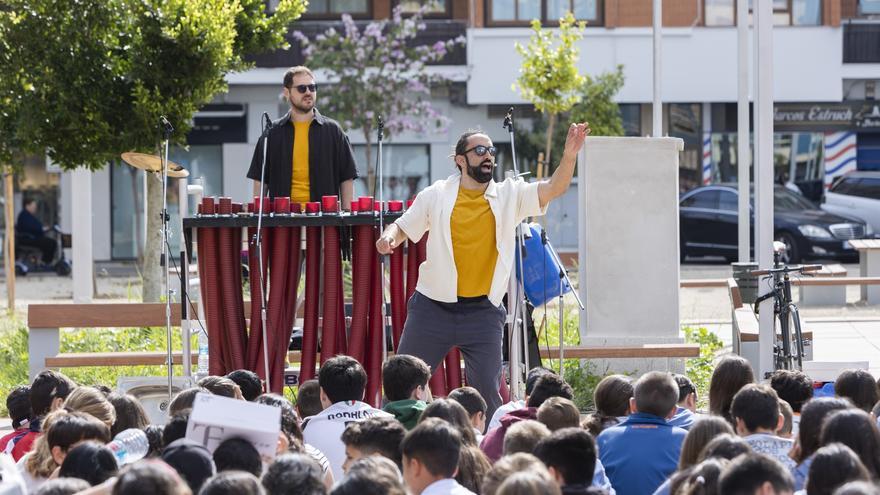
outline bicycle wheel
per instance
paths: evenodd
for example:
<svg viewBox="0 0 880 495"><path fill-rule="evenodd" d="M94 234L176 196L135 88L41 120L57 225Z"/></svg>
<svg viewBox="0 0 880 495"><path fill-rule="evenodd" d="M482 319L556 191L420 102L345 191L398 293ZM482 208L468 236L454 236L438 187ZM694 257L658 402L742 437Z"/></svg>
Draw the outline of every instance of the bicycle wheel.
<svg viewBox="0 0 880 495"><path fill-rule="evenodd" d="M793 341L791 327L790 313L787 307L783 307L776 316L779 324L780 333L779 338L781 342L781 347L779 357L780 362L777 368L780 369L791 370L793 365L793 360L792 347Z"/></svg>
<svg viewBox="0 0 880 495"><path fill-rule="evenodd" d="M798 370L802 370L804 354L804 344L799 313L797 306L792 303L789 307L789 313L792 325L794 331L792 336L793 340L793 348L795 352L794 361L796 364Z"/></svg>

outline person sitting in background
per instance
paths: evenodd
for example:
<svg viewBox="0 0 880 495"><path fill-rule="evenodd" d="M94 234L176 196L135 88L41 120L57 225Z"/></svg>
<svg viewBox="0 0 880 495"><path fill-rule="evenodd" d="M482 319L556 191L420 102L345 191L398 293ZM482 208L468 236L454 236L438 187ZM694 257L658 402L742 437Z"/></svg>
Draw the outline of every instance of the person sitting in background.
<svg viewBox="0 0 880 495"><path fill-rule="evenodd" d="M778 402L780 414L783 416L783 421L776 435L785 439L793 439L793 411L790 405L785 401L780 398Z"/></svg>
<svg viewBox="0 0 880 495"><path fill-rule="evenodd" d="M252 474L257 477L262 476L262 462L260 454L250 442L241 438L229 438L220 443L215 450L212 456L216 469L218 473L225 471L243 471Z"/></svg>
<svg viewBox="0 0 880 495"><path fill-rule="evenodd" d="M176 471L163 461L154 460L137 462L129 465L122 469L118 478L112 488L112 495L192 495L191 490Z"/></svg>
<svg viewBox="0 0 880 495"><path fill-rule="evenodd" d="M192 409L186 409L170 417L163 430L163 434L162 438L164 446L168 446L175 441L184 438L186 434L186 429Z"/></svg>
<svg viewBox="0 0 880 495"><path fill-rule="evenodd" d="M789 404L793 412L792 421L792 435L796 436L798 432L801 411L803 407L813 396L813 382L804 372L796 370L777 370L771 375L770 386L776 391L779 398L783 400Z"/></svg>
<svg viewBox="0 0 880 495"><path fill-rule="evenodd" d="M70 449L62 462L58 473L59 477L84 479L92 486L98 485L117 475L118 469L117 461L113 452L107 446L91 441L86 441Z"/></svg>
<svg viewBox="0 0 880 495"><path fill-rule="evenodd" d="M673 376L679 387L679 398L675 415L668 421L673 425L688 430L694 422L695 418L697 399L696 387L692 381L687 376L680 374L674 374Z"/></svg>
<svg viewBox="0 0 880 495"><path fill-rule="evenodd" d="M795 489L800 490L804 488L813 454L820 448L820 432L825 419L834 411L848 409L853 407L849 400L835 397L819 397L811 400L803 406L801 415L800 426L794 446L790 455L797 464L796 468L792 472L795 483Z"/></svg>
<svg viewBox="0 0 880 495"><path fill-rule="evenodd" d="M538 378L524 408L510 412L501 419L501 426L488 432L479 446L491 461L496 461L502 456L504 437L508 428L515 423L526 419L537 420L537 409L550 397L561 397L571 400L573 396L573 389L560 377L553 373L546 373Z"/></svg>
<svg viewBox="0 0 880 495"><path fill-rule="evenodd" d="M225 376L238 385L245 401L252 402L263 393L263 385L258 375L252 371L244 369L239 369L229 373Z"/></svg>
<svg viewBox="0 0 880 495"><path fill-rule="evenodd" d="M834 491L834 495L880 495L880 486L872 482L858 481L847 483Z"/></svg>
<svg viewBox="0 0 880 495"><path fill-rule="evenodd" d="M500 487L509 477L518 472L545 472L549 478L550 474L545 466L538 458L531 454L521 453L503 457L493 465L491 470L485 475L481 488L482 495L496 495Z"/></svg>
<svg viewBox="0 0 880 495"><path fill-rule="evenodd" d="M87 481L77 478L68 478L62 477L49 480L40 487L35 493L35 495L73 495L88 490L91 486Z"/></svg>
<svg viewBox="0 0 880 495"><path fill-rule="evenodd" d="M563 397L550 397L538 408L537 415L537 420L546 426L552 432L563 428L572 427L578 427L580 424L580 413L576 405L570 400Z"/></svg>
<svg viewBox="0 0 880 495"><path fill-rule="evenodd" d="M839 443L832 443L821 448L814 455L806 485L806 493L810 495L832 495L837 488L851 481L870 481L871 477L868 471L857 455L848 447Z"/></svg>
<svg viewBox="0 0 880 495"><path fill-rule="evenodd" d="M711 458L717 458L731 460L743 454L750 454L752 450L748 443L740 437L731 434L723 433L711 440L700 453L697 459L698 463Z"/></svg>
<svg viewBox="0 0 880 495"><path fill-rule="evenodd" d="M459 464L455 479L460 485L473 492L478 492L483 478L491 467L491 463L477 445L475 435L470 425L466 410L458 402L448 399L436 399L427 407L420 418L420 422L432 418L442 419L454 427L460 433L462 446L459 456Z"/></svg>
<svg viewBox="0 0 880 495"><path fill-rule="evenodd" d="M290 494L307 495L323 495L328 493L323 481L323 473L316 461L307 455L303 454L292 453L279 456L267 467L262 479L262 484L268 495L286 495Z"/></svg>
<svg viewBox="0 0 880 495"><path fill-rule="evenodd" d="M537 495L557 495L561 493L559 487L546 473L539 471L514 473L504 481L498 489L497 495L518 495L522 494Z"/></svg>
<svg viewBox="0 0 880 495"><path fill-rule="evenodd" d="M719 493L719 479L721 474L730 463L728 459L710 458L695 465L681 473L682 479L678 489L673 493L679 494L694 495L715 494Z"/></svg>
<svg viewBox="0 0 880 495"><path fill-rule="evenodd" d="M144 430L149 443L149 449L146 458L159 458L164 447L163 439L164 427L166 425L156 425L150 424Z"/></svg>
<svg viewBox="0 0 880 495"><path fill-rule="evenodd" d="M775 459L789 470L793 470L796 466L789 454L792 448L792 441L776 436L784 420L779 411L779 400L775 391L768 385L749 384L742 388L734 397L731 407L731 415L734 421L736 431L750 446L754 452L765 454Z"/></svg>
<svg viewBox="0 0 880 495"><path fill-rule="evenodd" d="M332 490L331 495L407 495L406 489L402 482L400 470L388 459L380 456L370 456L355 461L351 466L345 479Z"/></svg>
<svg viewBox="0 0 880 495"><path fill-rule="evenodd" d="M57 241L45 236L46 229L36 215L38 208L38 204L36 200L32 198L26 198L23 202L23 207L18 217L15 225L16 237L16 241L19 245L34 247L40 249L42 255L41 260L43 264L50 264L54 259L57 246Z"/></svg>
<svg viewBox="0 0 880 495"><path fill-rule="evenodd" d="M526 403L533 390L538 378L546 374L553 374L553 370L540 366L530 369L527 375L525 385L525 396L523 400L513 400L500 406L492 415L486 429L487 432L501 426L501 418L513 411L526 407Z"/></svg>
<svg viewBox="0 0 880 495"><path fill-rule="evenodd" d="M60 408L69 394L76 386L74 382L60 372L49 370L44 370L38 374L33 381L30 388L30 403L32 416L28 424L28 431L17 439L12 449L9 453L15 461L20 461L23 456L32 450L34 442L41 435L43 419L51 412Z"/></svg>
<svg viewBox="0 0 880 495"><path fill-rule="evenodd" d="M535 420L524 420L511 425L504 438L503 445L503 455L509 455L520 452L527 453L531 453L537 444L543 439L549 436L551 432L545 425Z"/></svg>
<svg viewBox="0 0 880 495"><path fill-rule="evenodd" d="M606 428L616 425L625 420L630 413L630 400L633 396L633 379L628 376L616 374L604 377L597 385L593 395L596 412L587 417L581 426L596 437Z"/></svg>
<svg viewBox="0 0 880 495"><path fill-rule="evenodd" d="M335 479L342 479L344 473L342 467L345 460L345 447L340 437L349 422L362 421L374 416L391 418L392 416L363 402L367 377L365 371L359 362L348 356L340 355L329 359L320 367L319 374L320 396L324 409L319 413L303 420L303 433L305 442L317 448L327 456Z"/></svg>
<svg viewBox="0 0 880 495"><path fill-rule="evenodd" d="M631 401L630 407L633 412L624 422L604 430L597 438L600 459L616 492L621 495L637 495L653 493L676 468L686 431L667 422L675 413L679 396L678 385L668 372L650 372L639 378L634 387L634 397Z"/></svg>
<svg viewBox="0 0 880 495"><path fill-rule="evenodd" d="M13 431L0 438L0 453L10 454L19 440L27 435L32 414L30 402L30 386L22 385L13 388L7 396L5 402Z"/></svg>
<svg viewBox="0 0 880 495"><path fill-rule="evenodd" d="M669 495L673 493L677 493L677 489L690 477L690 469L701 461L700 456L707 444L720 435L728 434L732 436L735 434L733 429L725 419L719 416L706 415L698 418L688 432L682 445L681 452L678 463L677 472L669 478L655 491L653 495Z"/></svg>
<svg viewBox="0 0 880 495"><path fill-rule="evenodd" d="M722 473L719 481L720 493L727 495L793 495L793 480L787 469L772 457L762 454L756 453L748 455L742 455L732 461Z"/></svg>
<svg viewBox="0 0 880 495"><path fill-rule="evenodd" d="M241 390L237 384L228 378L219 376L206 376L197 382L198 386L208 389L212 394L229 398L244 400Z"/></svg>
<svg viewBox="0 0 880 495"><path fill-rule="evenodd" d="M342 467L344 472L348 472L350 466L356 461L362 458L375 455L383 456L394 462L400 470L401 460L400 444L406 434L406 430L400 421L392 418L376 417L359 422L349 423L340 438L345 445L346 458Z"/></svg>
<svg viewBox="0 0 880 495"><path fill-rule="evenodd" d="M171 401L168 408L168 414L170 418L185 410L192 409L196 395L200 393L206 393L211 394L212 392L206 388L198 386L182 390L175 395Z"/></svg>
<svg viewBox="0 0 880 495"><path fill-rule="evenodd" d="M469 495L473 493L460 485L453 478L458 467L462 444L460 435L457 430L445 421L438 418L427 418L419 423L416 427L408 432L401 445L404 479L412 495Z"/></svg>
<svg viewBox="0 0 880 495"><path fill-rule="evenodd" d="M733 398L738 391L746 385L755 382L754 375L750 363L746 359L736 355L727 355L719 361L712 373L709 390L709 413L725 417L735 428L735 423L731 417L730 409Z"/></svg>
<svg viewBox="0 0 880 495"><path fill-rule="evenodd" d="M597 454L595 442L591 436L585 430L575 427L558 429L539 442L533 452L547 467L551 475L559 485L564 495L577 495L586 494L592 484Z"/></svg>
<svg viewBox="0 0 880 495"><path fill-rule="evenodd" d="M832 412L824 421L821 430L819 443L823 446L836 442L846 445L853 450L862 461L869 472L873 480L880 480L880 433L875 421L865 412L854 408Z"/></svg>
<svg viewBox="0 0 880 495"><path fill-rule="evenodd" d="M251 473L247 472L231 470L219 473L207 481L199 491L199 495L262 495L265 494L258 478Z"/></svg>
<svg viewBox="0 0 880 495"><path fill-rule="evenodd" d="M81 386L72 390L64 402L64 408L71 411L77 411L86 413L101 421L110 429L115 422L116 418L115 410L113 406L101 390L97 388L88 386Z"/></svg>
<svg viewBox="0 0 880 495"><path fill-rule="evenodd" d="M166 446L162 454L162 460L177 471L183 478L193 493L198 493L204 483L217 472L211 455L207 448L199 443L185 438L181 438L170 443Z"/></svg>
<svg viewBox="0 0 880 495"><path fill-rule="evenodd" d="M880 399L880 394L877 383L874 378L868 371L859 369L843 370L838 376L834 386L835 394L839 397L843 397L848 399L858 408L870 413L873 407Z"/></svg>
<svg viewBox="0 0 880 495"><path fill-rule="evenodd" d="M408 429L412 429L416 424L422 412L426 407L427 384L430 377L430 368L425 362L416 357L408 355L396 355L387 359L383 365L382 378L384 393L389 402L383 407L384 411L390 413Z"/></svg>
<svg viewBox="0 0 880 495"><path fill-rule="evenodd" d="M453 390L447 396L447 398L455 401L462 405L468 414L471 426L474 429L477 445L482 441L486 427L486 415L487 405L483 398L474 387L464 386Z"/></svg>
<svg viewBox="0 0 880 495"><path fill-rule="evenodd" d="M324 408L321 401L320 394L320 387L317 379L312 379L304 382L300 385L296 399L295 407L300 418L305 419L321 412Z"/></svg>
<svg viewBox="0 0 880 495"><path fill-rule="evenodd" d="M115 420L111 427L111 436L115 437L120 432L131 428L143 430L149 425L149 420L143 407L139 400L132 395L112 393L107 399L114 408L115 416Z"/></svg>

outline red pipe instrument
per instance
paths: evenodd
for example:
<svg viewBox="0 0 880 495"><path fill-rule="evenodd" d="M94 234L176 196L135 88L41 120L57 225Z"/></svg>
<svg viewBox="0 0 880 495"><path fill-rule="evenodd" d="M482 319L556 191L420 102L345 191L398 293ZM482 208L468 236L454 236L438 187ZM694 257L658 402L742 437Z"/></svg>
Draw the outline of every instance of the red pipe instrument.
<svg viewBox="0 0 880 495"><path fill-rule="evenodd" d="M391 305L391 323L393 339L393 348L396 353L399 344L406 318L406 298L404 282L404 248L401 246L396 248L390 256L390 283ZM390 213L401 213L403 205L401 201L389 201L388 205Z"/></svg>
<svg viewBox="0 0 880 495"><path fill-rule="evenodd" d="M321 364L331 357L337 354L339 350L337 344L339 332L339 314L337 308L339 302L339 292L336 286L341 277L340 243L339 232L336 226L323 226L324 236L323 321L321 336Z"/></svg>
<svg viewBox="0 0 880 495"><path fill-rule="evenodd" d="M449 352L445 358L446 372L446 380L447 390L451 391L462 386L461 365L461 355L459 350L457 347L453 347Z"/></svg>
<svg viewBox="0 0 880 495"><path fill-rule="evenodd" d="M236 237L234 233L234 228L226 227L219 230L219 258L220 278L219 285L221 290L220 297L222 304L221 308L225 330L224 334L227 345L223 346L224 361L223 374L244 367L244 357L243 353L246 337L244 330L243 312L237 313L237 299L241 298L239 261L240 257L240 233L239 237L239 245L235 244ZM220 197L217 210L219 215L233 215L232 203L230 198ZM239 282L236 286L236 278Z"/></svg>
<svg viewBox="0 0 880 495"><path fill-rule="evenodd" d="M300 375L300 383L313 378L315 374L318 318L318 300L320 289L320 264L322 227L306 227L306 258L305 299L303 333Z"/></svg>
<svg viewBox="0 0 880 495"><path fill-rule="evenodd" d="M385 324L382 314L383 296L379 289L381 285L380 277L382 276L380 268L379 257L374 254L371 258L372 273L371 278L373 289L370 293L370 307L368 340L369 344L366 359L367 383L365 401L375 407L379 407L380 403L381 376L383 347L383 331ZM373 242L379 238L377 233L370 237ZM375 228L371 227L372 232L378 232Z"/></svg>
<svg viewBox="0 0 880 495"><path fill-rule="evenodd" d="M254 370L263 380L265 372L262 363L262 320L261 316L262 302L262 291L267 288L269 279L268 275L269 263L268 249L262 249L262 265L265 272L262 274L263 288L260 284L261 276L259 272L260 268L256 238L257 227L248 227L248 250L249 282L251 297L251 324L246 355L247 369ZM272 229L263 228L261 234L265 246L271 245L271 237ZM250 213L257 215L259 211L259 197L255 197L253 202L248 205ZM271 212L269 198L263 198L263 210L265 216Z"/></svg>
<svg viewBox="0 0 880 495"><path fill-rule="evenodd" d="M218 229L198 229L197 235L199 250L199 263L204 269L201 273L205 274L200 284L202 296L206 309L206 323L208 335L209 353L209 374L214 375L223 375L224 366L222 336L225 332L223 321L218 312L207 309L219 307L219 284L216 276L219 274L217 237ZM202 201L202 214L207 215L214 215L216 211L214 197L204 197Z"/></svg>

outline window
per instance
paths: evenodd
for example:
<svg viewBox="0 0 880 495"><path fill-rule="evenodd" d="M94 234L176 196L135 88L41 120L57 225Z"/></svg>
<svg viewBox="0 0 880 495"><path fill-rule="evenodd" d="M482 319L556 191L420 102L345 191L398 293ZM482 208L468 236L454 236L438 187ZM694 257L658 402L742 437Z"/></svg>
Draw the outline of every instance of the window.
<svg viewBox="0 0 880 495"><path fill-rule="evenodd" d="M705 0L704 5L704 17L706 26L731 26L735 25L735 0Z"/></svg>
<svg viewBox="0 0 880 495"><path fill-rule="evenodd" d="M547 24L554 24L568 12L572 12L578 20L584 20L591 24L600 24L600 8L598 0L487 0L490 24L499 25L526 25L533 19L538 19Z"/></svg>
<svg viewBox="0 0 880 495"><path fill-rule="evenodd" d="M837 194L848 195L852 195L854 190L857 188L858 180L857 178L848 178L842 177L835 182L830 189L829 191Z"/></svg>
<svg viewBox="0 0 880 495"><path fill-rule="evenodd" d="M822 0L773 0L773 15L774 25L782 26L795 25L820 25L822 22L821 10ZM750 12L750 25L754 24L752 5L753 0L750 0L749 4Z"/></svg>
<svg viewBox="0 0 880 495"><path fill-rule="evenodd" d="M449 14L447 0L400 0L397 5L400 7L402 12L411 14L417 12L424 5L428 4L427 15L434 16L438 14L445 15Z"/></svg>
<svg viewBox="0 0 880 495"><path fill-rule="evenodd" d="M859 0L859 13L862 15L880 14L880 0Z"/></svg>
<svg viewBox="0 0 880 495"><path fill-rule="evenodd" d="M716 190L711 190L707 191L703 191L692 195L683 201L681 206L683 207L713 209L717 209L719 204L719 199L720 193Z"/></svg>
<svg viewBox="0 0 880 495"><path fill-rule="evenodd" d="M641 104L620 104L618 105L623 125L625 136L641 136Z"/></svg>
<svg viewBox="0 0 880 495"><path fill-rule="evenodd" d="M872 199L880 199L880 179L874 178L862 178L850 193L855 196Z"/></svg>
<svg viewBox="0 0 880 495"><path fill-rule="evenodd" d="M738 195L730 191L721 191L719 201L720 209L724 211L730 211L734 212L738 211Z"/></svg>
<svg viewBox="0 0 880 495"><path fill-rule="evenodd" d="M429 147L425 145L391 144L383 146L384 188L384 200L406 200L411 199L421 190L429 185L430 177L430 162ZM366 145L353 145L354 156L357 163L360 178L355 181L354 198L368 194L368 173L365 161ZM372 164L375 171L377 152L377 146L373 145L371 149L372 157ZM379 195L375 194L377 200Z"/></svg>
<svg viewBox="0 0 880 495"><path fill-rule="evenodd" d="M336 17L344 13L350 14L354 17L363 16L369 14L369 5L367 0L310 0L305 16L310 17Z"/></svg>

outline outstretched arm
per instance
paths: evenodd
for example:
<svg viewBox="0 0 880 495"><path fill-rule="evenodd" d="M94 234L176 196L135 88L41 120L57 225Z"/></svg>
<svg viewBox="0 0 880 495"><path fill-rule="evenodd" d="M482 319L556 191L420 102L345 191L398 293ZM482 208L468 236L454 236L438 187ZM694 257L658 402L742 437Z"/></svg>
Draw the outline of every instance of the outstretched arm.
<svg viewBox="0 0 880 495"><path fill-rule="evenodd" d="M539 183L538 188L539 203L542 208L554 199L564 194L569 187L573 175L576 162L576 158L582 147L586 137L591 131L588 123L572 123L569 128L564 150L560 163L549 180Z"/></svg>

